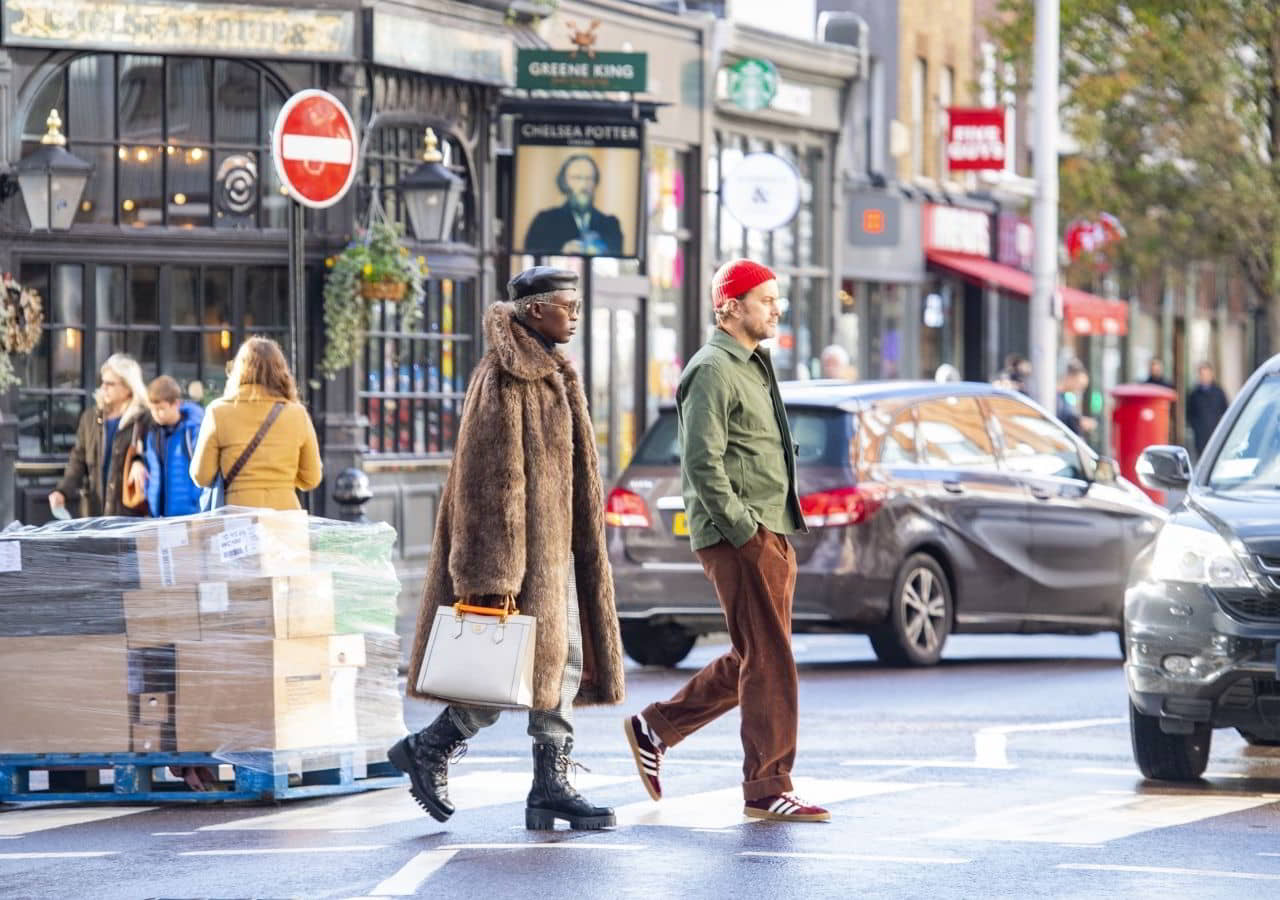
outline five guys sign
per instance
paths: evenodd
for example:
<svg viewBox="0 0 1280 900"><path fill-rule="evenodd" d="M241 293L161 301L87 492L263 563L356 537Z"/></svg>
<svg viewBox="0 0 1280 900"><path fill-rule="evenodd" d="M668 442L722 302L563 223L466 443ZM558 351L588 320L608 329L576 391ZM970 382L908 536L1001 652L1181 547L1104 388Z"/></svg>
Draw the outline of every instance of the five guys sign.
<svg viewBox="0 0 1280 900"><path fill-rule="evenodd" d="M947 149L948 168L952 171L966 171L990 169L999 170L1005 168L1005 145L1004 130L1005 112L1003 108L948 108L949 123Z"/></svg>

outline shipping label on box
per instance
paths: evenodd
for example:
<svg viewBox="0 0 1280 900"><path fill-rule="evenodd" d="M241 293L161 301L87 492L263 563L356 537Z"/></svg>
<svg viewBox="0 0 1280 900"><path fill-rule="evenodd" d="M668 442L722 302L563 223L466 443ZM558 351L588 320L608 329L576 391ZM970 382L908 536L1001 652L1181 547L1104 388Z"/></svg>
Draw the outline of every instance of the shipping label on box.
<svg viewBox="0 0 1280 900"><path fill-rule="evenodd" d="M136 538L136 551L140 582L144 588L166 588L200 583L203 575L203 559L198 547L192 544L190 525L185 520L151 526Z"/></svg>
<svg viewBox="0 0 1280 900"><path fill-rule="evenodd" d="M250 513L228 513L198 516L191 520L193 544L200 550L204 566L204 581L231 581L248 578L309 571L311 560L308 516L304 510L256 510Z"/></svg>
<svg viewBox="0 0 1280 900"><path fill-rule="evenodd" d="M21 543L16 540L2 540L0 544L0 573L21 572L22 568Z"/></svg>

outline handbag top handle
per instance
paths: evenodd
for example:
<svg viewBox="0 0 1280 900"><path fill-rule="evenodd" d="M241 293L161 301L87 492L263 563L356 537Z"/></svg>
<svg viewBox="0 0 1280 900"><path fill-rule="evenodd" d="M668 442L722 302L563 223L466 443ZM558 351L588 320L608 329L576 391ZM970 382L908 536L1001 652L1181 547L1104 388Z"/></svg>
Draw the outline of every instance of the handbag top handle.
<svg viewBox="0 0 1280 900"><path fill-rule="evenodd" d="M513 596L509 595L504 598L504 608L497 608L467 604L463 599L456 602L453 607L455 616L459 618L468 613L501 618L504 623L508 616L520 615Z"/></svg>
<svg viewBox="0 0 1280 900"><path fill-rule="evenodd" d="M228 489L260 444L269 430L281 413L285 405L284 401L276 401L270 411L245 449L227 474L223 476L223 490Z"/></svg>

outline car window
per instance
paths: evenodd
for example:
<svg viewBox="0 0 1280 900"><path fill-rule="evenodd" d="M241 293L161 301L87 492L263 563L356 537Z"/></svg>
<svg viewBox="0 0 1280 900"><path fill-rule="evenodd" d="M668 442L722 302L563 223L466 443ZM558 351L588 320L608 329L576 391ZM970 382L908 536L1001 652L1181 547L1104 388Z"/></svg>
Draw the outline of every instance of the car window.
<svg viewBox="0 0 1280 900"><path fill-rule="evenodd" d="M932 465L983 469L996 467L994 450L977 402L973 397L950 397L921 403L917 407L921 461L927 465Z"/></svg>
<svg viewBox="0 0 1280 900"><path fill-rule="evenodd" d="M1240 490L1273 489L1280 486L1280 377L1273 376L1260 382L1231 428L1213 465L1208 482L1210 487L1219 490Z"/></svg>
<svg viewBox="0 0 1280 900"><path fill-rule="evenodd" d="M909 409L899 413L887 431L881 444L880 463L887 465L913 464L917 462L916 437L916 425L914 412Z"/></svg>
<svg viewBox="0 0 1280 900"><path fill-rule="evenodd" d="M1047 417L1034 408L1011 397L995 396L986 400L998 425L1002 437L1005 465L1011 470L1022 473L1084 480L1086 476L1075 440L1060 423Z"/></svg>
<svg viewBox="0 0 1280 900"><path fill-rule="evenodd" d="M800 407L788 407L787 412L793 439L797 447L797 465L840 465L848 460L846 419L848 414L836 409ZM659 466L679 465L680 451L677 416L673 409L662 412L642 440L632 461L632 465Z"/></svg>

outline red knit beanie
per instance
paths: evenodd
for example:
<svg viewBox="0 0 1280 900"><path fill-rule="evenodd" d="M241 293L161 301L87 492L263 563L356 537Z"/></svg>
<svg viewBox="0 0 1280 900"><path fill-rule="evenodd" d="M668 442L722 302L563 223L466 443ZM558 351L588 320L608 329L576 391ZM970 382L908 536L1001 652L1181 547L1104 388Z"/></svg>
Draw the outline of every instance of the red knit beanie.
<svg viewBox="0 0 1280 900"><path fill-rule="evenodd" d="M747 259L735 259L721 266L714 275L712 281L712 296L713 308L718 309L729 300L742 296L764 282L776 279L776 274L766 266Z"/></svg>

